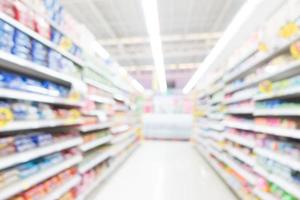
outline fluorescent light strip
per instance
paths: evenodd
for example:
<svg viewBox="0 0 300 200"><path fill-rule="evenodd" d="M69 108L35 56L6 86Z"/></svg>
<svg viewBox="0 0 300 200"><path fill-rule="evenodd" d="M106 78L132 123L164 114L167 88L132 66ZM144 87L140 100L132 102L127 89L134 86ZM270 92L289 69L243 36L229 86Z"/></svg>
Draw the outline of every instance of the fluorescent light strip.
<svg viewBox="0 0 300 200"><path fill-rule="evenodd" d="M160 33L158 10L157 4L157 0L142 0L142 4L147 28L150 39L152 54L154 61L155 69L158 82L159 88L161 92L166 92L167 88L165 72L163 56L161 40Z"/></svg>
<svg viewBox="0 0 300 200"><path fill-rule="evenodd" d="M137 91L143 94L145 91L144 87L135 79L131 76L128 74L127 70L124 69L124 67L120 67L116 62L116 64L119 70L120 74L122 74L124 76L128 77L128 80L131 81L132 84Z"/></svg>
<svg viewBox="0 0 300 200"><path fill-rule="evenodd" d="M192 89L203 76L215 61L218 57L225 49L226 47L233 37L235 37L237 33L241 28L242 26L247 20L255 10L260 1L261 0L247 0L249 1L245 2L243 6L236 15L233 20L228 27L221 38L217 43L210 53L205 59L202 65L197 70L195 73L183 89L183 93L185 94L189 93Z"/></svg>
<svg viewBox="0 0 300 200"><path fill-rule="evenodd" d="M99 56L106 60L110 58L110 56L108 52L97 42L95 44L95 48L96 54L97 52Z"/></svg>

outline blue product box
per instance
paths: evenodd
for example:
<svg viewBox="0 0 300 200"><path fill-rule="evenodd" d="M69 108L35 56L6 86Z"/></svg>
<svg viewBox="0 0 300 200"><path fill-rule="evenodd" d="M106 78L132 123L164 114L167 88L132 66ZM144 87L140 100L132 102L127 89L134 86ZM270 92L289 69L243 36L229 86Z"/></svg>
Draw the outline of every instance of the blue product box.
<svg viewBox="0 0 300 200"><path fill-rule="evenodd" d="M40 159L42 160L39 160L38 165L41 170L48 168L52 166L52 163L49 161L44 159Z"/></svg>
<svg viewBox="0 0 300 200"><path fill-rule="evenodd" d="M51 41L55 43L55 44L59 44L63 35L58 31L54 28L52 26L51 31Z"/></svg>
<svg viewBox="0 0 300 200"><path fill-rule="evenodd" d="M20 58L27 60L31 60L31 55L26 53L20 52L15 52L15 54L14 55Z"/></svg>
<svg viewBox="0 0 300 200"><path fill-rule="evenodd" d="M56 52L57 51L50 50L48 54L48 67L54 70L59 71L61 63L62 55Z"/></svg>
<svg viewBox="0 0 300 200"><path fill-rule="evenodd" d="M37 146L34 142L30 137L16 137L15 142L15 147L17 151L18 152L22 152L35 148Z"/></svg>
<svg viewBox="0 0 300 200"><path fill-rule="evenodd" d="M36 58L32 59L33 62L41 66L46 67L48 66L47 62L45 60L35 59Z"/></svg>
<svg viewBox="0 0 300 200"><path fill-rule="evenodd" d="M27 48L24 46L15 45L12 49L12 53L15 55L20 54L18 53L30 54L30 51L32 51L28 48Z"/></svg>
<svg viewBox="0 0 300 200"><path fill-rule="evenodd" d="M28 112L29 106L29 105L24 103L20 103L16 102L18 103L11 103L11 110L13 111L15 120L26 120L30 117ZM31 115L33 114L31 113L30 113Z"/></svg>
<svg viewBox="0 0 300 200"><path fill-rule="evenodd" d="M31 40L29 36L24 33L20 31L16 30L14 34L14 41L15 45L22 46L29 48L31 48Z"/></svg>
<svg viewBox="0 0 300 200"><path fill-rule="evenodd" d="M7 72L3 72L4 78L5 76L5 81L6 87L14 89L21 89L22 87L23 81L21 76L11 73Z"/></svg>
<svg viewBox="0 0 300 200"><path fill-rule="evenodd" d="M9 33L12 35L13 35L13 34L15 30L16 29L12 26L8 24L2 20L0 20L0 30L4 32Z"/></svg>
<svg viewBox="0 0 300 200"><path fill-rule="evenodd" d="M8 33L1 31L0 32L0 39L1 43L6 44L12 46L14 45L14 38L13 34Z"/></svg>
<svg viewBox="0 0 300 200"><path fill-rule="evenodd" d="M22 179L24 179L38 172L39 171L39 167L38 166L35 162L31 161L32 162L28 162L24 164L18 166L17 168L19 172L19 177Z"/></svg>
<svg viewBox="0 0 300 200"><path fill-rule="evenodd" d="M67 97L69 94L69 89L63 86L59 86L59 88L60 96L65 97Z"/></svg>
<svg viewBox="0 0 300 200"><path fill-rule="evenodd" d="M41 133L33 135L32 134L31 138L36 145L39 146L43 146L48 145L52 143L52 139L53 139L51 134L47 133Z"/></svg>
<svg viewBox="0 0 300 200"><path fill-rule="evenodd" d="M58 85L49 81L44 81L43 83L43 87L49 90L56 91L58 92L56 93L59 93L59 89Z"/></svg>
<svg viewBox="0 0 300 200"><path fill-rule="evenodd" d="M8 46L1 46L1 43L0 45L0 50L1 50L7 53L11 53L11 51L12 47Z"/></svg>

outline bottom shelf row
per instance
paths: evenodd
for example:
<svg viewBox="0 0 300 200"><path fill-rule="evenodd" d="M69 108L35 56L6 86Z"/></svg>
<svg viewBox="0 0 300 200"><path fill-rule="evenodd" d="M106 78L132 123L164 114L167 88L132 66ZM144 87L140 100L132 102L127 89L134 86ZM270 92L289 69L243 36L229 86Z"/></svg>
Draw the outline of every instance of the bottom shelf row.
<svg viewBox="0 0 300 200"><path fill-rule="evenodd" d="M206 160L211 166L222 178L240 199L245 199L280 200L294 200L299 199L300 194L299 185L292 181L285 178L269 172L257 163L251 168L242 166L238 161L225 152L220 152L213 148L210 144L205 142L205 140L197 140L196 148L198 151Z"/></svg>
<svg viewBox="0 0 300 200"><path fill-rule="evenodd" d="M14 184L0 188L0 200L4 200L8 199L15 200L30 200L34 199L49 200L80 200L89 199L88 196L92 194L93 190L118 168L131 154L139 145L138 138L136 137L132 137L118 145L110 148L104 146L102 152L99 152L98 158L101 158L102 154L105 155L105 159L99 159L95 162L85 159L86 155L84 153L84 157L75 149L69 149L73 153L68 152L64 153L61 158L57 155L50 155L52 163L48 163L48 165L46 160L43 167L43 163L39 164L39 169L36 171L32 171L33 167L28 165L28 170L24 170L24 178L20 181L13 181ZM5 171L10 177L17 169L12 168ZM29 174L27 177L25 173ZM114 150L117 148L118 151Z"/></svg>

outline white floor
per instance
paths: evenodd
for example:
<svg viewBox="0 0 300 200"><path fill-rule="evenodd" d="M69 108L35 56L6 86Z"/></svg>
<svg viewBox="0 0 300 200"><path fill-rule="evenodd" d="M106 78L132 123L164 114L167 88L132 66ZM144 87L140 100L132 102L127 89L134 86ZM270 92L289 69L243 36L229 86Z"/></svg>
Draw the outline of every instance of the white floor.
<svg viewBox="0 0 300 200"><path fill-rule="evenodd" d="M215 173L206 163L193 148L191 144L178 142L144 142L122 167L103 185L97 189L95 200L179 200L236 200L236 198Z"/></svg>

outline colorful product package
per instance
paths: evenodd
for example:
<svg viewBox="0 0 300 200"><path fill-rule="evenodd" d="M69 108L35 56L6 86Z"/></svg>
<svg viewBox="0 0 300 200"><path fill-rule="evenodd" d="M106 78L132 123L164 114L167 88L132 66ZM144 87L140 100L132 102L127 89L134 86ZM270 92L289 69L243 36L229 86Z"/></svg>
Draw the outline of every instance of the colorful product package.
<svg viewBox="0 0 300 200"><path fill-rule="evenodd" d="M50 24L43 18L37 15L36 16L34 20L34 30L41 35L47 39L50 39Z"/></svg>
<svg viewBox="0 0 300 200"><path fill-rule="evenodd" d="M13 10L14 16L13 16L16 20L33 30L34 30L34 15L33 11L32 11L22 3L18 1L14 1L13 4Z"/></svg>
<svg viewBox="0 0 300 200"><path fill-rule="evenodd" d="M17 168L19 171L19 177L22 179L24 179L38 172L39 170L39 165L36 164L35 161L31 161L26 163L25 163L18 166Z"/></svg>

